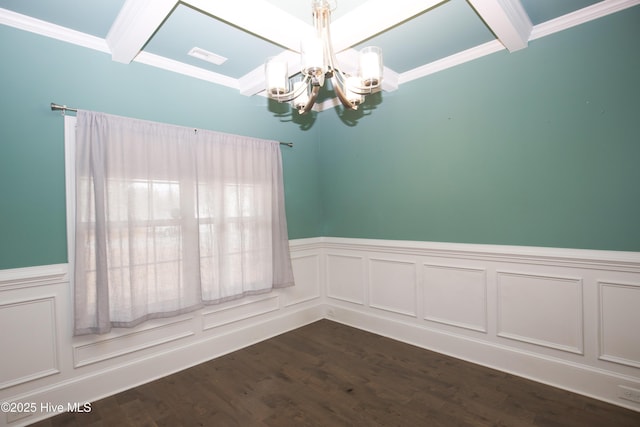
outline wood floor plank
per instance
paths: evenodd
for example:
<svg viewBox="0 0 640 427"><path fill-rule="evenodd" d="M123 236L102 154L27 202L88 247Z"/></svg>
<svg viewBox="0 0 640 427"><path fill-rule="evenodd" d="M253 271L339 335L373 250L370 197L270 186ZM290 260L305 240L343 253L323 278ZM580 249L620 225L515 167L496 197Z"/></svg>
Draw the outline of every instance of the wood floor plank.
<svg viewBox="0 0 640 427"><path fill-rule="evenodd" d="M91 414L64 414L36 423L36 427L80 426L170 426L174 427L213 426L332 426L438 426L581 427L640 427L640 413L402 343L326 320L322 320L238 351L93 403Z"/></svg>

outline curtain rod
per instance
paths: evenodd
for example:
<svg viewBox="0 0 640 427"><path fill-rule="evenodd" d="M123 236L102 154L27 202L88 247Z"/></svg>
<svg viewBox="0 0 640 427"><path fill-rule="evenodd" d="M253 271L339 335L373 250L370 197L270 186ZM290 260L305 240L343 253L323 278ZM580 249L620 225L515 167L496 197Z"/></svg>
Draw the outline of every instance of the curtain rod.
<svg viewBox="0 0 640 427"><path fill-rule="evenodd" d="M63 112L67 111L76 112L78 111L77 108L72 108L65 105L60 105L52 102L50 105L52 111L56 111L59 110ZM280 145L284 145L289 147L293 147L293 143L287 142L280 142L279 141Z"/></svg>

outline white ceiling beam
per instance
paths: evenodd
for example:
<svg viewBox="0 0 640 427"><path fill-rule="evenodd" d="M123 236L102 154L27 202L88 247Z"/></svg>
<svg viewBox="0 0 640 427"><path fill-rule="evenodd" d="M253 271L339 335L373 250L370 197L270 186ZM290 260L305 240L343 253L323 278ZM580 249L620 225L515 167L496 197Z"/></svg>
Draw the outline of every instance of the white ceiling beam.
<svg viewBox="0 0 640 427"><path fill-rule="evenodd" d="M530 19L519 0L468 0L476 11L508 51L513 52L527 47L533 26Z"/></svg>
<svg viewBox="0 0 640 427"><path fill-rule="evenodd" d="M331 24L331 33L334 49L336 53L351 47L361 42L409 19L445 1L443 0L395 0L391 2L387 0L370 0L344 15Z"/></svg>
<svg viewBox="0 0 640 427"><path fill-rule="evenodd" d="M107 34L106 41L110 49L114 61L128 64L136 57L143 47L177 4L177 0L127 0Z"/></svg>
<svg viewBox="0 0 640 427"><path fill-rule="evenodd" d="M306 23L281 9L264 0L245 0L241 1L233 0L185 0L184 3L260 37L296 52L300 52L300 39L314 30L311 21Z"/></svg>

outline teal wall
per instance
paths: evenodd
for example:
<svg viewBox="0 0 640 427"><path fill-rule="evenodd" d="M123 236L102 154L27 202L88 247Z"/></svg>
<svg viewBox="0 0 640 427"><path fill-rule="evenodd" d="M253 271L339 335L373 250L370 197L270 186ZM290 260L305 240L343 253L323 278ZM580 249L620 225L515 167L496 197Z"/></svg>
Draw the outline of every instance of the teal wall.
<svg viewBox="0 0 640 427"><path fill-rule="evenodd" d="M531 42L528 48L514 53L500 52L402 85L397 92L383 93L381 102L353 126L346 126L337 112L324 112L319 127L322 199L324 211L323 235L330 236L640 251L640 19L640 6Z"/></svg>
<svg viewBox="0 0 640 427"><path fill-rule="evenodd" d="M112 62L108 55L0 25L0 261L0 269L66 262L63 138L63 120L47 106L52 102L121 115L296 143L294 149L282 148L290 238L332 236L640 251L640 50L640 6L631 9L530 43L527 49L513 53L500 52L403 85L398 91L377 95L367 114L343 114L337 109L326 111L306 122L276 117L274 106L261 97L242 97L235 90L135 63L125 65Z"/></svg>
<svg viewBox="0 0 640 427"><path fill-rule="evenodd" d="M242 97L236 90L136 63L126 65L113 62L109 55L0 25L0 242L0 269L62 263L67 262L64 175L63 120L59 112L52 112L48 106L52 102L114 114L263 138L294 142L294 148L282 147L287 211L290 238L319 236L321 224L316 136L312 128L306 131L305 123L286 122L274 116L265 97Z"/></svg>

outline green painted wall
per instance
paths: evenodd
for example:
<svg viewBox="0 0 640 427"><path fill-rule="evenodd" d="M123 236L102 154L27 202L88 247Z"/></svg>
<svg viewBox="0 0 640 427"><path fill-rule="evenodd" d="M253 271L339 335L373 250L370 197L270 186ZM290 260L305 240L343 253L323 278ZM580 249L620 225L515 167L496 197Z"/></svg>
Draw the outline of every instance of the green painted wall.
<svg viewBox="0 0 640 427"><path fill-rule="evenodd" d="M6 27L0 26L0 189L0 269L62 263L67 262L64 178L63 122L59 112L52 112L48 106L52 102L114 114L263 138L295 142L295 148L282 148L289 233L291 238L314 237L320 234L321 220L316 135L305 123L286 122L274 116L263 97L243 97L235 90L135 63L126 65L113 62L109 55Z"/></svg>
<svg viewBox="0 0 640 427"><path fill-rule="evenodd" d="M640 38L640 6L623 12L530 43L530 48L514 53L500 52L403 85L397 91L376 96L369 115L339 114L340 110L328 110L305 122L276 117L276 108L261 97L242 97L234 90L136 63L125 65L112 62L110 56L0 25L0 250L0 269L66 262L66 246L62 118L48 108L50 101L115 114L220 131L295 142L294 149L282 148L290 238L329 236L585 248L640 251L640 56L637 43Z"/></svg>
<svg viewBox="0 0 640 427"><path fill-rule="evenodd" d="M382 94L382 100L369 115L360 118L355 126L346 126L336 112L324 112L319 127L322 198L324 211L323 235L330 236L640 251L640 6L635 8L531 42L527 49L513 53L500 52L403 85L396 92Z"/></svg>

